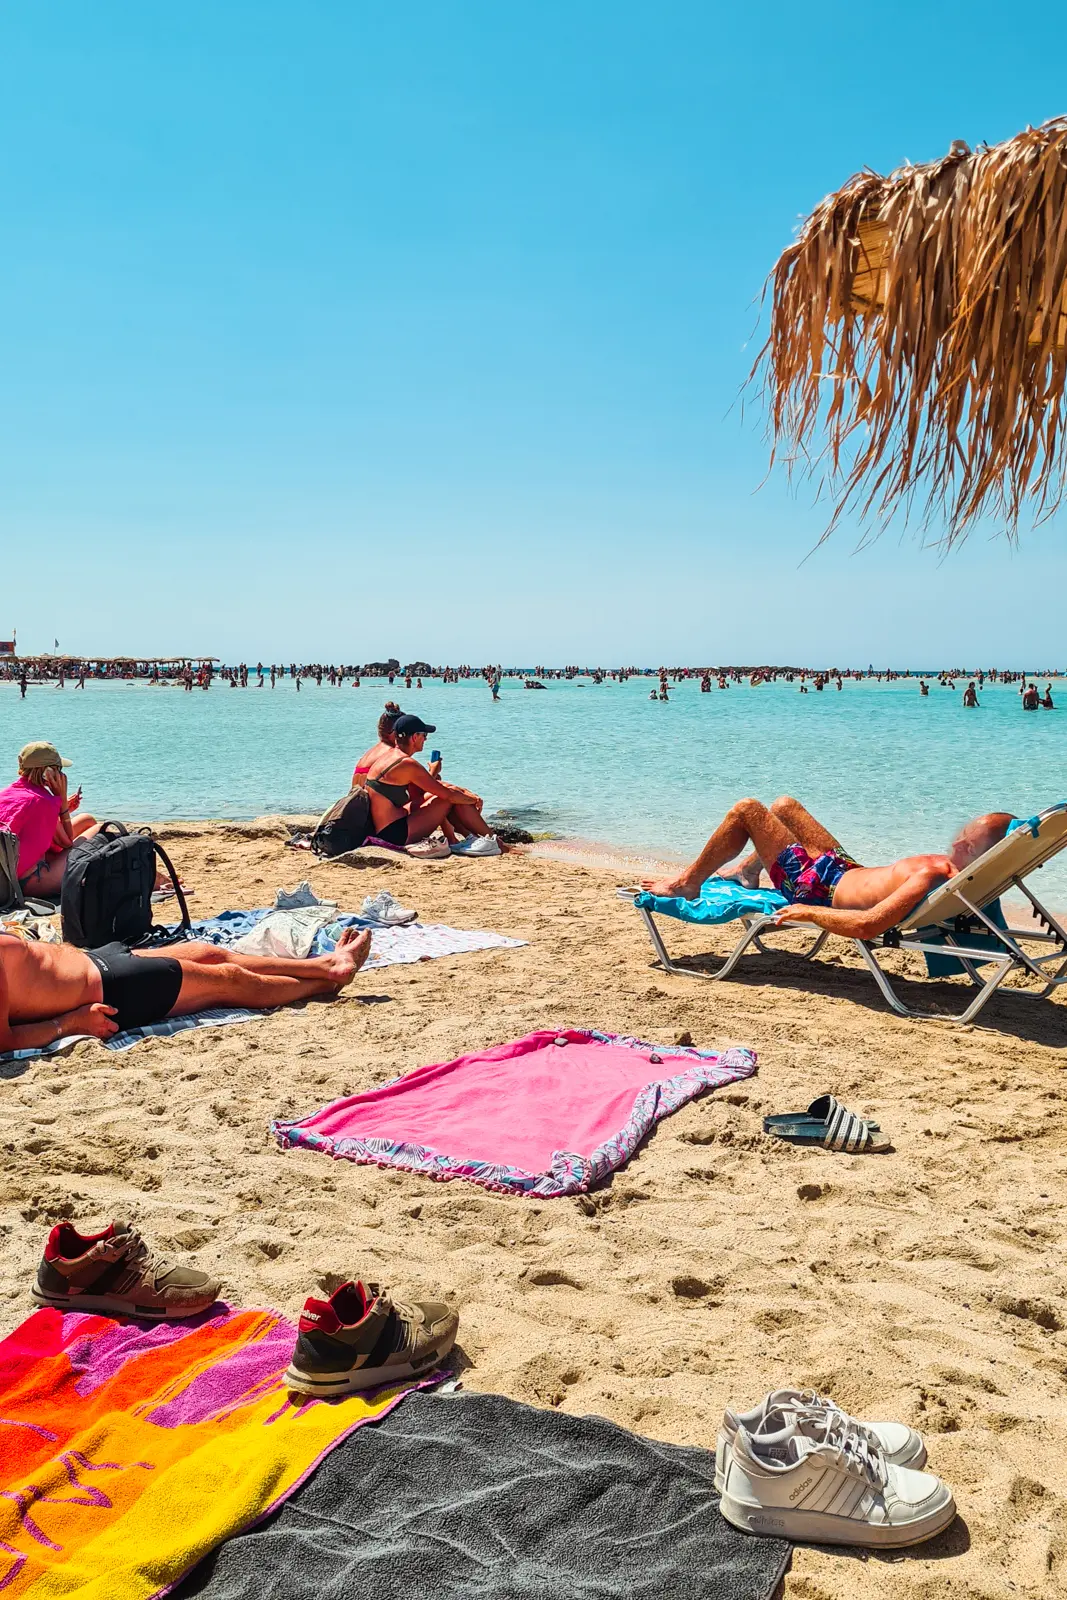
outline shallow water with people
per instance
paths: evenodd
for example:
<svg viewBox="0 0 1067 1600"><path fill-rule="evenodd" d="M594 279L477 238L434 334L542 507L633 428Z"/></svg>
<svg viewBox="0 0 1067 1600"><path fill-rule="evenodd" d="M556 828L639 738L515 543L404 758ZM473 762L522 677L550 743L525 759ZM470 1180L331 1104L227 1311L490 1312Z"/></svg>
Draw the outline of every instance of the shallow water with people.
<svg viewBox="0 0 1067 1600"><path fill-rule="evenodd" d="M798 794L825 817L857 858L870 861L945 842L963 817L994 805L1025 815L1062 797L1067 717L1061 710L1024 714L1017 685L984 684L976 711L963 708L964 679L951 691L930 675L928 696L921 696L917 678L846 680L844 688L798 694L798 682L743 683L702 695L697 677L670 686L670 702L648 701L648 679L550 681L545 694L523 694L522 680L505 680L496 703L484 682L427 683L421 691L366 678L359 687L306 684L299 695L290 680L240 691L218 682L206 693L141 682L87 683L85 691L34 684L22 700L17 685L0 685L0 734L11 753L31 738L50 737L72 760L88 806L144 818L237 818L321 810L346 789L354 759L370 740L384 700L394 698L437 726L444 775L478 788L488 814L503 811L532 833L585 838L637 853L687 854L736 795ZM1044 887L1067 899L1067 868L1050 866Z"/></svg>
<svg viewBox="0 0 1067 1600"><path fill-rule="evenodd" d="M383 702L392 697L438 728L430 743L443 752L443 777L474 787L484 798L486 815L502 811L531 832L588 839L634 853L685 856L701 843L711 823L742 793L770 800L784 791L797 794L824 818L856 857L867 862L945 844L962 820L980 810L1002 808L1025 816L1061 798L1067 784L1067 690L1055 679L1051 690L1064 709L1023 713L1017 684L984 683L976 710L962 706L966 677L949 690L931 672L925 697L916 678L850 680L802 695L797 682L743 683L701 694L698 677L670 685L668 703L649 700L649 678L548 680L544 694L524 693L522 679L504 679L497 702L483 680L426 681L422 690L365 678L358 689L306 682L298 694L291 680L234 690L217 681L207 693L144 682L89 682L84 691L34 683L22 700L16 683L0 683L0 736L12 756L28 739L48 737L74 761L73 774L95 814L155 818L231 818L320 811L345 791L356 756L371 740ZM1048 866L1041 887L1053 903L1067 903L1067 866Z"/></svg>

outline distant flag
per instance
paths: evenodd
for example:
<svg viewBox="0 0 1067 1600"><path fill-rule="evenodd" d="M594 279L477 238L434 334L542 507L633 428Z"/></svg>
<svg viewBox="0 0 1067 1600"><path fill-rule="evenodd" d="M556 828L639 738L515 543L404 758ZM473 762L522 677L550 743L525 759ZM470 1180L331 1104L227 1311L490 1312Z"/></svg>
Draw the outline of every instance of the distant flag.
<svg viewBox="0 0 1067 1600"><path fill-rule="evenodd" d="M0 656L7 655L14 655L16 651L16 640L14 636L9 640L0 640Z"/></svg>
<svg viewBox="0 0 1067 1600"><path fill-rule="evenodd" d="M54 649L58 651L59 643L58 639L54 639Z"/></svg>

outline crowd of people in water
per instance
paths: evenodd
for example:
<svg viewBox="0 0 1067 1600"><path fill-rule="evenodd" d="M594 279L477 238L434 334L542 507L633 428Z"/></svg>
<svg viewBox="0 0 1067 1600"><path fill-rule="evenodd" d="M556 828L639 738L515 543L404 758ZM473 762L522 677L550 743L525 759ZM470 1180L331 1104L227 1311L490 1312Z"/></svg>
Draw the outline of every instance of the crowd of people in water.
<svg viewBox="0 0 1067 1600"><path fill-rule="evenodd" d="M0 658L0 682L16 682L23 698L31 686L84 689L88 681L141 681L160 686L206 691L214 687L272 689L287 679L297 692L308 686L359 689L366 684L377 689L382 680L410 691L421 691L428 680L450 685L464 681L484 681L496 701L504 680L521 680L526 689L544 689L549 682L582 679L594 685L638 678L652 679L648 699L667 703L673 688L697 680L701 694L782 682L796 684L800 693L843 691L846 682L917 680L920 696L929 696L931 683L953 692L964 681L962 705L969 709L980 709L979 694L989 685L1017 685L1023 710L1054 709L1050 680L1061 675L1052 667L1035 674L1016 670L955 668L928 674L913 670L760 666L676 667L568 667L439 666L422 661L402 666L397 659L360 665L324 663L221 663L214 658L85 660L57 657ZM1043 695L1037 688L1037 679L1046 679Z"/></svg>

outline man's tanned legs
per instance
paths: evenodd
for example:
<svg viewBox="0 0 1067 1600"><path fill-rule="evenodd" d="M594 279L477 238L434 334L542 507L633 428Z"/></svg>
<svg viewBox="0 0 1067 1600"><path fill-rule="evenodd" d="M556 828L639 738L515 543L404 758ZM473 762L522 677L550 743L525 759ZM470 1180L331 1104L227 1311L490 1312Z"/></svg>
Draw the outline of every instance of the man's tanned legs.
<svg viewBox="0 0 1067 1600"><path fill-rule="evenodd" d="M769 869L783 849L800 840L773 810L754 798L744 798L733 805L696 860L681 872L667 878L643 881L643 887L652 893L691 899L698 897L702 883L742 852L750 842L763 865Z"/></svg>
<svg viewBox="0 0 1067 1600"><path fill-rule="evenodd" d="M794 796L781 796L772 803L770 811L780 819L791 832L795 841L800 843L813 858L828 852L846 854L838 841ZM762 863L758 853L753 852L742 861L736 871L726 874L749 887L758 887Z"/></svg>
<svg viewBox="0 0 1067 1600"><path fill-rule="evenodd" d="M168 1015L177 1016L220 1005L244 1006L253 1009L266 1009L323 994L337 993L351 981L370 953L370 932L346 929L333 952L320 958L288 959L256 956L201 943L175 947L165 952L182 967L182 988ZM132 952L150 957L153 952Z"/></svg>

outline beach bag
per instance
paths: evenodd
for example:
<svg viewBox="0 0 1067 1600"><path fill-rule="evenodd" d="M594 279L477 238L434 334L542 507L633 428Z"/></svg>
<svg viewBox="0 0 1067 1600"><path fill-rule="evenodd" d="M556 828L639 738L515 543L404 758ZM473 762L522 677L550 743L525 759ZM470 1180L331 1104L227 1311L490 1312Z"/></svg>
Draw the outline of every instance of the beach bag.
<svg viewBox="0 0 1067 1600"><path fill-rule="evenodd" d="M180 929L168 937L183 936L190 928L189 910L175 871L163 847L142 832L131 832L120 822L107 821L93 838L76 840L68 854L61 891L62 936L65 941L83 948L97 948L116 940L129 945L144 943L154 932L152 918L152 893L155 885L157 855L175 885L182 917Z"/></svg>
<svg viewBox="0 0 1067 1600"><path fill-rule="evenodd" d="M364 788L354 788L324 813L311 836L311 845L316 854L327 858L337 856L362 845L372 831L370 797Z"/></svg>
<svg viewBox="0 0 1067 1600"><path fill-rule="evenodd" d="M55 906L47 900L25 898L20 883L17 872L20 850L20 841L16 833L0 828L0 914L18 910L27 911L34 916L48 917L54 913Z"/></svg>
<svg viewBox="0 0 1067 1600"><path fill-rule="evenodd" d="M17 835L7 830L0 830L0 912L21 908L24 904L24 898L17 874L17 868L20 850L20 843Z"/></svg>

